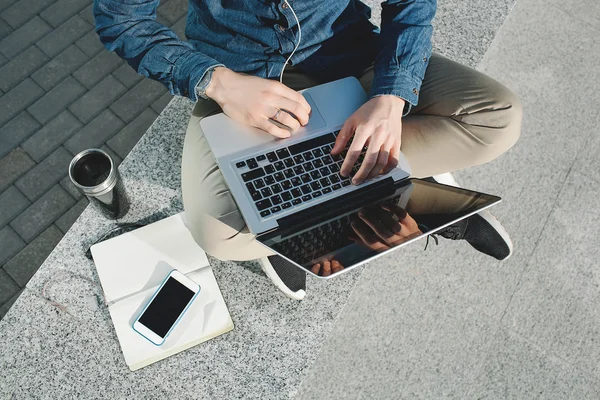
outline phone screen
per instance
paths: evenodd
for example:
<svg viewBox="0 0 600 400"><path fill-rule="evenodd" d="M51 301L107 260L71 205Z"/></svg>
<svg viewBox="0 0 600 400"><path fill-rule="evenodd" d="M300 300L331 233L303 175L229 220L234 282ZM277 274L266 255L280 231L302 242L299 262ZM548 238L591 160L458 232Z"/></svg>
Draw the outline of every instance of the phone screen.
<svg viewBox="0 0 600 400"><path fill-rule="evenodd" d="M139 319L138 321L163 339L182 313L194 295L194 292L170 276L163 286Z"/></svg>

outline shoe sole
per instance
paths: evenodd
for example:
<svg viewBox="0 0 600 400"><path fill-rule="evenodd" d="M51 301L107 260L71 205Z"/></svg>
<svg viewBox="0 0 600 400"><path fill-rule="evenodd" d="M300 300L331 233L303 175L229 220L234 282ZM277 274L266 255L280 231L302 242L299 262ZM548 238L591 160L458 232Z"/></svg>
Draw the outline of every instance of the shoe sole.
<svg viewBox="0 0 600 400"><path fill-rule="evenodd" d="M508 256L499 261L505 261L509 259L513 253L513 244L511 239L508 233L499 221L489 212L489 211L485 210L477 214L480 216L495 229L509 247L509 252Z"/></svg>
<svg viewBox="0 0 600 400"><path fill-rule="evenodd" d="M285 285L281 279L277 274L270 263L267 258L260 258L259 262L263 271L267 276L275 285L276 287L288 297L294 300L303 300L306 294L306 293L303 289L294 292Z"/></svg>

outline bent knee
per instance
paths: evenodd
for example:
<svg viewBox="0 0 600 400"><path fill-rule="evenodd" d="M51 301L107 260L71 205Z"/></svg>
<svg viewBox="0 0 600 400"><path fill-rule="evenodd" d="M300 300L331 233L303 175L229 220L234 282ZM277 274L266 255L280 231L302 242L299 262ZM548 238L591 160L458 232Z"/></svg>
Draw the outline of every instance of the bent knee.
<svg viewBox="0 0 600 400"><path fill-rule="evenodd" d="M207 253L221 260L231 260L234 244L231 239L245 227L245 223L238 209L229 192L213 193L209 191L196 190L186 191L184 186L183 195L183 201L186 224L195 242Z"/></svg>
<svg viewBox="0 0 600 400"><path fill-rule="evenodd" d="M517 96L512 92L510 90L506 89L509 93L505 101L506 105L503 111L504 126L500 128L501 132L499 136L501 137L500 144L505 151L514 146L520 137L523 114L523 110L521 102Z"/></svg>
<svg viewBox="0 0 600 400"><path fill-rule="evenodd" d="M237 210L225 216L217 217L208 214L194 207L186 207L184 202L185 214L185 224L192 236L194 240L204 251L212 256L225 261L232 260L236 251L236 237L240 231L244 230L245 224L241 216Z"/></svg>
<svg viewBox="0 0 600 400"><path fill-rule="evenodd" d="M522 104L518 98L513 92L503 86L494 100L492 106L481 112L481 117L477 119L472 127L471 132L480 144L478 154L478 163L484 163L493 160L514 146L518 140L521 134L521 126L523 114Z"/></svg>
<svg viewBox="0 0 600 400"><path fill-rule="evenodd" d="M213 234L203 227L196 224L190 224L188 228L195 242L208 254L222 261L228 261L232 259L232 243L230 243L230 238L226 238Z"/></svg>

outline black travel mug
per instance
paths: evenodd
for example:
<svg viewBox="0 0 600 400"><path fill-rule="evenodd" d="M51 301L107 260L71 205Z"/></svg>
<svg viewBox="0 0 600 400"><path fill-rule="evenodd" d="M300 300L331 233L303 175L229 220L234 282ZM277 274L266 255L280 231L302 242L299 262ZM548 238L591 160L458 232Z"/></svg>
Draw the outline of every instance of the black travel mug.
<svg viewBox="0 0 600 400"><path fill-rule="evenodd" d="M105 151L98 149L87 149L76 155L71 162L69 168L69 176L74 185L85 195L93 206L100 209L107 218L116 219L123 217L129 211L129 201L122 182L119 178L118 171L111 157Z"/></svg>

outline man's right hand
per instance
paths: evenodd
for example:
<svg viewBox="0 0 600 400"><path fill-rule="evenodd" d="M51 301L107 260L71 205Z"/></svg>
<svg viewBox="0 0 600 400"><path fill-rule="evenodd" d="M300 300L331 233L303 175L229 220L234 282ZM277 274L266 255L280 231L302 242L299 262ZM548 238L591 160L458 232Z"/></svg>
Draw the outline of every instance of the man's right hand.
<svg viewBox="0 0 600 400"><path fill-rule="evenodd" d="M218 103L225 114L233 119L258 128L280 138L286 138L290 136L290 131L280 128L270 120L277 115L276 121L294 131L308 123L311 107L302 95L279 82L235 72L225 67L217 67L213 73L211 81L206 90L206 95Z"/></svg>

